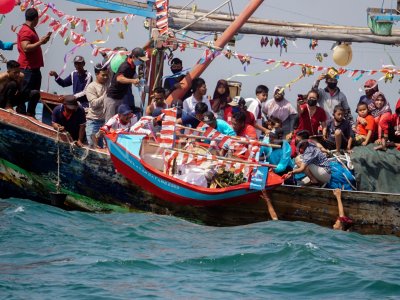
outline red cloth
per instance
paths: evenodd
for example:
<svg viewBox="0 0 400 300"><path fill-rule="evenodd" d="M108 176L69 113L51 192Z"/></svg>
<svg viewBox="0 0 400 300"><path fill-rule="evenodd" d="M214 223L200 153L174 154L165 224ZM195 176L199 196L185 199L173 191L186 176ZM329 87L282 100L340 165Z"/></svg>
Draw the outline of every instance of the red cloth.
<svg viewBox="0 0 400 300"><path fill-rule="evenodd" d="M388 135L389 133L389 128L391 124L392 115L391 112L386 112L382 114L375 118L375 125L377 129L378 135L378 140L380 137L381 139L383 134Z"/></svg>
<svg viewBox="0 0 400 300"><path fill-rule="evenodd" d="M24 41L29 41L30 44L33 44L39 41L39 38L35 30L25 24L23 24L17 36L17 46L19 54L18 61L20 64L22 69L37 69L44 66L43 57L41 47L37 47L35 50L25 53L22 48L21 43Z"/></svg>
<svg viewBox="0 0 400 300"><path fill-rule="evenodd" d="M326 114L323 108L319 107L316 107L316 109L315 113L311 116L310 116L307 104L303 104L301 107L303 111L299 116L299 120L298 131L303 130L308 130L310 133L310 135L317 135L318 133L318 126L319 128L321 122L325 122L327 119Z"/></svg>
<svg viewBox="0 0 400 300"><path fill-rule="evenodd" d="M224 120L230 125L232 124L231 119L233 114L231 105L227 105L227 106L224 111ZM246 116L246 120L245 123L250 125L254 126L255 122L255 120L254 116L251 112L247 111L245 111Z"/></svg>
<svg viewBox="0 0 400 300"><path fill-rule="evenodd" d="M247 124L245 124L245 126L243 130L239 133L237 133L237 136L242 137L246 137L250 139L257 139L257 136L255 127L251 125Z"/></svg>
<svg viewBox="0 0 400 300"><path fill-rule="evenodd" d="M359 135L363 135L365 136L367 135L369 130L370 130L374 131L375 125L375 121L373 117L374 116L369 115L365 117L365 119L367 123L367 125L363 125L358 121L358 117L357 120L357 132Z"/></svg>

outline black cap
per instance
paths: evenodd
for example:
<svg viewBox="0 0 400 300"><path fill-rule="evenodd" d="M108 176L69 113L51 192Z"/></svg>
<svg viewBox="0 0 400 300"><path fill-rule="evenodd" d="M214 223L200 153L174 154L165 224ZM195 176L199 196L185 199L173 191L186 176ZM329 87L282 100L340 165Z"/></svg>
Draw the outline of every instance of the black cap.
<svg viewBox="0 0 400 300"><path fill-rule="evenodd" d="M209 125L215 122L216 122L216 118L213 112L209 111L208 111L204 113L203 118L203 122Z"/></svg>
<svg viewBox="0 0 400 300"><path fill-rule="evenodd" d="M145 52L142 48L138 47L137 47L132 50L131 55L133 57L135 57L143 61L147 61L148 59Z"/></svg>
<svg viewBox="0 0 400 300"><path fill-rule="evenodd" d="M75 63L80 63L85 62L84 58L83 57L78 55L77 57L76 55L73 61Z"/></svg>
<svg viewBox="0 0 400 300"><path fill-rule="evenodd" d="M64 98L63 102L64 106L65 106L70 109L74 109L78 108L79 104L74 95L65 95Z"/></svg>

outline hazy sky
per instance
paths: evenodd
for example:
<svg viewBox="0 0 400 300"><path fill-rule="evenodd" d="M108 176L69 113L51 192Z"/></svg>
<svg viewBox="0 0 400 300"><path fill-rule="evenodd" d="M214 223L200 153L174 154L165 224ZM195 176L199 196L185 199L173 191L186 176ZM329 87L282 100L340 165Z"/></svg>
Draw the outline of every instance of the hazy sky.
<svg viewBox="0 0 400 300"><path fill-rule="evenodd" d="M382 1L362 0L347 0L327 1L303 0L299 1L289 0L270 0L263 3L254 16L261 18L296 22L361 26L367 26L367 17L366 8L371 7L378 7L382 6ZM333 66L331 46L333 42L320 41L316 50L309 50L309 40L303 39L297 39L294 44L289 40L288 51L279 56L279 48L260 48L260 36L252 36L248 35L236 43L235 50L239 53L267 59L284 60L328 67ZM129 49L145 44L149 34L143 27L144 18L137 16L129 22L129 30L125 35L125 39L119 39L118 32L123 27L118 24L110 28L109 34L94 32L94 26L96 18L111 18L125 14L85 12L77 12L75 8L84 6L75 3L62 0L52 0L56 7L68 14L87 18L91 23L91 32L86 34L87 40L105 39L109 36L108 42L104 46L112 48L116 46L125 46ZM357 43L352 45L353 51L353 59L348 68L359 69L380 69L382 65L390 64L389 53L397 65L400 61L400 50L396 47L373 44ZM255 88L259 84L265 84L271 89L276 85L283 85L298 77L301 71L299 66L287 69L279 68L259 76L233 79L243 82L242 97L253 97ZM212 94L218 79L227 78L235 74L244 73L243 67L239 61L234 59L229 60L221 55L210 65L202 77L206 80L208 88L208 94ZM44 52L50 44L45 59L45 67L42 71L43 76L42 89L47 90L48 84L47 75L49 71L53 69L59 72L63 65L64 54L74 46L71 42L66 47L59 35L53 42L42 47ZM372 78L379 79L382 75L365 76L356 82L345 74L339 79L339 86L346 95L353 111L358 100L362 94L359 90L365 80ZM16 40L16 34L10 30L11 25L18 25L24 23L24 16L17 6L6 18L0 26L0 38L4 41ZM319 73L315 75L302 79L286 91L287 99L294 103L298 93L306 93ZM384 92L393 108L399 97L399 77L395 77L392 83L379 82L380 90ZM174 55L184 60L184 68L190 68L201 57L202 51L188 49L184 52L176 51ZM101 57L91 57L91 47L85 47L78 50L77 54L83 55L86 59L88 69L92 71L91 59L94 63L100 62ZM252 60L247 69L247 73L254 73L273 67L260 61ZM212 9L225 1L199 0L195 1L199 9ZM234 11L237 13L249 2L244 0L233 0ZM52 77L49 90L64 93L70 92L71 88L63 89L57 86ZM321 63L315 59L317 52L326 53L330 56ZM46 24L38 26L37 31L41 37L50 29ZM2 52L10 59L17 59L18 53L16 49L12 52L8 51ZM185 5L190 0L170 0L171 5ZM396 1L384 1L384 7L389 8L396 5ZM73 70L73 64L69 63L67 69L68 73ZM198 35L188 32L188 36L200 37ZM6 70L3 64L1 70Z"/></svg>

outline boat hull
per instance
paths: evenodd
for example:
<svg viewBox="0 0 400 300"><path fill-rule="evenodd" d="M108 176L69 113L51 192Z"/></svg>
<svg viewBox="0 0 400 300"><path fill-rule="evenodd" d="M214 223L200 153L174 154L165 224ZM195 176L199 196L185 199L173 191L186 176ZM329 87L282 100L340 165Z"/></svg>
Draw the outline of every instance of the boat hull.
<svg viewBox="0 0 400 300"><path fill-rule="evenodd" d="M71 151L70 145L64 137L60 136L61 163L60 168L62 191L68 195L67 199L73 198L77 207L85 207L90 199L102 204L116 204L120 207L163 214L173 215L206 225L219 226L235 226L270 220L266 204L260 197L250 197L241 201L206 206L186 205L164 200L146 191L142 187L132 183L116 172L108 153L90 149L84 159L85 149ZM56 191L57 169L57 134L53 129L38 122L0 109L0 198L13 197L27 198L50 204L50 192ZM323 226L331 227L337 216L337 204L331 190L305 187L281 186L270 191L272 202L280 220L312 222ZM342 195L345 211L354 221L354 230L361 233L372 234L392 234L400 236L400 195L379 193L344 191Z"/></svg>

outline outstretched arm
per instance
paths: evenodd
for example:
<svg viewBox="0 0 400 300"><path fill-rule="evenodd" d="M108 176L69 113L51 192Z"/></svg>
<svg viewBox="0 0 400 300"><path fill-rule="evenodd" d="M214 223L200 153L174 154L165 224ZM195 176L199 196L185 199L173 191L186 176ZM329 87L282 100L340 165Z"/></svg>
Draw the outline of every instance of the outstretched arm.
<svg viewBox="0 0 400 300"><path fill-rule="evenodd" d="M337 200L338 206L339 217L343 217L345 216L344 211L344 210L341 197L341 190L337 188L337 189L334 190L333 193L335 196Z"/></svg>

